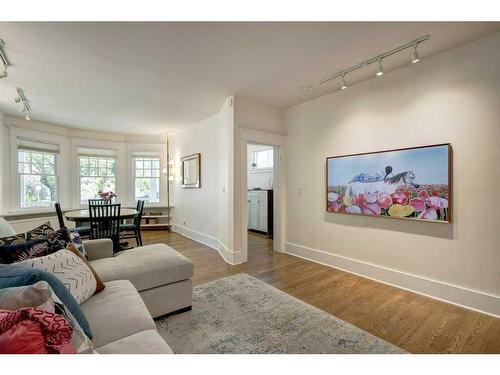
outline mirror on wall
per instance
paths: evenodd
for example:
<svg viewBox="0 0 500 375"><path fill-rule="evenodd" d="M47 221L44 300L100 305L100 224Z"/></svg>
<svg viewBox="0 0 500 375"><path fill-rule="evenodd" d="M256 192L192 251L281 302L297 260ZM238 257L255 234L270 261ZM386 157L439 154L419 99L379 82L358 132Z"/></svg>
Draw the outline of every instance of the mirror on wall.
<svg viewBox="0 0 500 375"><path fill-rule="evenodd" d="M181 184L182 188L201 188L201 154L197 153L189 156L182 157L181 162L182 177Z"/></svg>

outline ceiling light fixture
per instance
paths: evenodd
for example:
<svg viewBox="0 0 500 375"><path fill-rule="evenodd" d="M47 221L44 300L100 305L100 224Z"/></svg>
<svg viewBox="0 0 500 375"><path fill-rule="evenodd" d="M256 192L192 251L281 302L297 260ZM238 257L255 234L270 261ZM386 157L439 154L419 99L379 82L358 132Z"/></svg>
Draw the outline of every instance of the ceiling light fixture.
<svg viewBox="0 0 500 375"><path fill-rule="evenodd" d="M345 75L354 71L368 66L374 63L379 63L379 71L377 72L377 76L383 75L383 68L381 63L382 59L408 49L410 48L414 48L414 51L412 55L412 63L417 63L420 59L417 50L417 46L421 43L430 39L430 35L425 35L409 42L401 45L391 50L385 52L378 55L365 60L357 64L338 72L323 79L319 81L319 84L323 84L342 76L344 80ZM342 84L340 89L344 89L344 85Z"/></svg>
<svg viewBox="0 0 500 375"><path fill-rule="evenodd" d="M418 44L419 43L415 43L414 46L414 50L412 54L411 61L413 64L418 62L420 61L420 57L417 50Z"/></svg>
<svg viewBox="0 0 500 375"><path fill-rule="evenodd" d="M379 59L378 62L379 67L377 72L376 75L376 76L381 77L379 76L383 76L384 72L382 64L382 59Z"/></svg>
<svg viewBox="0 0 500 375"><path fill-rule="evenodd" d="M305 86L303 86L302 89L304 92L308 93L313 91L313 86L309 85Z"/></svg>
<svg viewBox="0 0 500 375"><path fill-rule="evenodd" d="M9 60L7 57L5 50L5 43L1 38L0 40L0 62L2 66L0 66L0 78L4 78L8 76L7 69L11 65Z"/></svg>
<svg viewBox="0 0 500 375"><path fill-rule="evenodd" d="M343 90L347 89L348 88L345 78L345 73L342 77L341 88Z"/></svg>
<svg viewBox="0 0 500 375"><path fill-rule="evenodd" d="M18 87L17 89L18 97L15 98L14 101L17 104L21 104L20 112L25 113L25 119L29 121L32 118L30 117L31 111L31 107L27 98L22 89Z"/></svg>

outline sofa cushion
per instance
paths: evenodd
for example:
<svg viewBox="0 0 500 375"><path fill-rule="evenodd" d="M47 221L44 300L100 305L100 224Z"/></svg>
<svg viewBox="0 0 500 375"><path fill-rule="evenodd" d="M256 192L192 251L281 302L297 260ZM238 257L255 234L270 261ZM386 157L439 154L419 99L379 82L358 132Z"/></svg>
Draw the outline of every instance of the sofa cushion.
<svg viewBox="0 0 500 375"><path fill-rule="evenodd" d="M94 347L100 347L136 333L146 330L155 329L155 324L139 294L132 284L127 280L117 280L105 283L106 287L102 292L91 297L80 306L88 321L93 334L93 339Z"/></svg>
<svg viewBox="0 0 500 375"><path fill-rule="evenodd" d="M130 280L137 290L141 291L192 278L194 269L193 263L189 259L165 244L154 244L120 252L114 257L110 258L100 259L90 262L103 281L119 280L123 279Z"/></svg>
<svg viewBox="0 0 500 375"><path fill-rule="evenodd" d="M96 349L97 352L101 354L173 354L172 350L159 334L156 330L146 330L123 338Z"/></svg>

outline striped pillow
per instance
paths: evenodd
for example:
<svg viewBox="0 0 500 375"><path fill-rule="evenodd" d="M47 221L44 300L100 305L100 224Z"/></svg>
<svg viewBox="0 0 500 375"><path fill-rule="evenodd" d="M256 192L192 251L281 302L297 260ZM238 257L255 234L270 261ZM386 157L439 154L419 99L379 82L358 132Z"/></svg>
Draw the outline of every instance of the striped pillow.
<svg viewBox="0 0 500 375"><path fill-rule="evenodd" d="M92 271L83 260L72 252L65 249L46 256L31 259L17 263L34 268L45 270L50 272L60 279L63 284L70 292L78 303L80 304L92 296L96 291L97 285L97 281Z"/></svg>

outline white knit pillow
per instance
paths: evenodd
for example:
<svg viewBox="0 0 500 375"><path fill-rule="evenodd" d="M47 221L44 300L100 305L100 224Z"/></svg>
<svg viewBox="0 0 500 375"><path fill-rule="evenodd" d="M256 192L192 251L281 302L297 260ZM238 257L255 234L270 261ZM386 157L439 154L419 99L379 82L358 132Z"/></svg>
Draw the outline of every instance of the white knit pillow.
<svg viewBox="0 0 500 375"><path fill-rule="evenodd" d="M46 256L31 259L16 263L51 272L61 281L70 292L78 303L80 304L92 296L96 290L97 282L92 272L83 260L68 250L61 250Z"/></svg>

